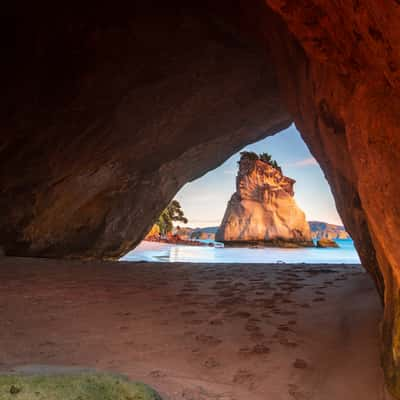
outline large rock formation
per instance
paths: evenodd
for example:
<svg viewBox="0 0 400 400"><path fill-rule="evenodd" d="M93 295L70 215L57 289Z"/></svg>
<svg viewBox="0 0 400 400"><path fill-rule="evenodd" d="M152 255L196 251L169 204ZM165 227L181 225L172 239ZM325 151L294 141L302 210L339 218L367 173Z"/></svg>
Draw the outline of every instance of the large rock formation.
<svg viewBox="0 0 400 400"><path fill-rule="evenodd" d="M399 1L356 0L336 2L325 0L230 0L191 2L137 1L97 4L61 3L8 4L3 11L0 117L1 125L0 160L0 244L6 254L26 256L117 258L130 249L147 233L153 221L182 185L215 167L246 144L279 131L294 121L330 183L339 213L383 299L383 365L390 391L400 398L400 249L396 242L400 234L399 184L400 152L400 6Z"/></svg>
<svg viewBox="0 0 400 400"><path fill-rule="evenodd" d="M244 244L255 243L273 246L313 246L310 229L303 211L296 205L293 188L295 180L283 175L282 171L269 163L256 158L250 153L242 153L239 165L239 169L236 179L236 190L229 202L220 227L216 235L216 240L229 244Z"/></svg>

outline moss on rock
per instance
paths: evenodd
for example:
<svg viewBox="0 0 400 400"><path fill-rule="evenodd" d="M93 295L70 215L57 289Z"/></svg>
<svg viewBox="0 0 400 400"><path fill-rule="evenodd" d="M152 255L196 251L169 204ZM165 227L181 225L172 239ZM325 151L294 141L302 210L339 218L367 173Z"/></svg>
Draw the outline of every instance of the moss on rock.
<svg viewBox="0 0 400 400"><path fill-rule="evenodd" d="M123 377L115 375L87 373L79 374L45 375L4 375L0 376L0 400L162 400L160 396L151 388L143 383L130 381Z"/></svg>

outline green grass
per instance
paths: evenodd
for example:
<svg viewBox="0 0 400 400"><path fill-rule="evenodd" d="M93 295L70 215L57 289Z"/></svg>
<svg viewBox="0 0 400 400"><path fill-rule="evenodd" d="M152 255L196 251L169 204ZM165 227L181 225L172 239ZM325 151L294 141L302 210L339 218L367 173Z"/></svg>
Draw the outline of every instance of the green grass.
<svg viewBox="0 0 400 400"><path fill-rule="evenodd" d="M160 396L152 389L148 386L142 383L130 381L122 377L105 374L83 373L79 374L47 375L0 375L0 400L162 400Z"/></svg>

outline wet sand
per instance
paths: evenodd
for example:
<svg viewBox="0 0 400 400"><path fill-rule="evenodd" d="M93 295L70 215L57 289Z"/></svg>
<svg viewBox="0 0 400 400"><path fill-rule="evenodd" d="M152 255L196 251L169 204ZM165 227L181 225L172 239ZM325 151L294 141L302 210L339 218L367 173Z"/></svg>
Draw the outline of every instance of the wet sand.
<svg viewBox="0 0 400 400"><path fill-rule="evenodd" d="M372 400L385 399L382 374L379 362L379 325L381 306L368 275L358 266L329 266L242 264L105 263L1 258L0 263L0 371L18 370L21 366L38 365L85 367L118 372L153 385L166 399L175 400L309 400Z"/></svg>

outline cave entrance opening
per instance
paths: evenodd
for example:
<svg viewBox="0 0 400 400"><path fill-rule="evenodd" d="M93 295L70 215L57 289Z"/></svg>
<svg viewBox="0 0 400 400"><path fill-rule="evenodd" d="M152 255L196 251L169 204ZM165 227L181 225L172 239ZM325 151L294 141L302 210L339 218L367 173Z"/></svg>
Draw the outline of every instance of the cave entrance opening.
<svg viewBox="0 0 400 400"><path fill-rule="evenodd" d="M318 163L309 150L295 126L291 126L283 131L246 146L218 167L184 186L173 199L182 208L174 211L177 221L170 221L170 228L167 233L164 219L160 217L143 242L135 249L124 256L121 260L136 261L145 260L149 261L231 263L264 263L359 264L360 260L350 235L346 232L336 208L330 187ZM242 156L272 157L268 163L257 164L258 171L263 165L274 168L247 176L238 181L239 161ZM277 231L282 232L288 239L264 243L254 240L254 235L266 230L268 236ZM263 180L263 175L278 174L272 183L269 178ZM241 199L238 203L236 197L240 190ZM310 247L307 241L308 234L311 242ZM287 184L292 185L285 193ZM220 243L224 241L224 249Z"/></svg>

